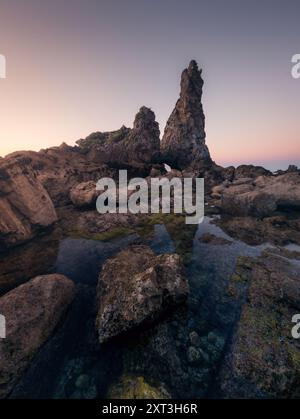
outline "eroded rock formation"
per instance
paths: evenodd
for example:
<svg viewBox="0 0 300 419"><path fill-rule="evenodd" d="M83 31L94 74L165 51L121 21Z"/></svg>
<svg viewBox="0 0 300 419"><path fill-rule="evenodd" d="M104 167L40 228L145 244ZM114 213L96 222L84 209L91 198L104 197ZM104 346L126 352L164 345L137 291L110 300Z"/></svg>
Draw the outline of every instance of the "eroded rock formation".
<svg viewBox="0 0 300 419"><path fill-rule="evenodd" d="M104 342L111 338L133 329L140 325L149 323L156 319L169 308L184 301L187 297L189 288L186 280L183 275L183 270L179 255L173 254L155 255L149 247L141 245L139 246L132 246L122 251L105 263L101 272L98 285L98 299L99 307L96 325L100 342Z"/></svg>
<svg viewBox="0 0 300 419"><path fill-rule="evenodd" d="M180 97L167 123L161 143L161 147L162 159L172 167L177 168L182 170L188 168L197 170L210 167L212 162L209 151L205 143L205 118L202 105L202 94L203 80L201 76L202 70L199 70L196 61L191 61L188 68L183 71L181 78L181 88Z"/></svg>
<svg viewBox="0 0 300 419"><path fill-rule="evenodd" d="M49 275L37 277L11 291L0 298L0 313L6 317L6 339L1 340L0 345L0 398L7 396L23 373L38 350L49 337L55 328L73 299L75 294L75 287L72 281L61 275Z"/></svg>
<svg viewBox="0 0 300 419"><path fill-rule="evenodd" d="M114 166L122 167L131 166L143 169L143 165L152 163L158 160L160 147L159 128L158 124L155 119L155 115L153 111L146 107L142 107L136 115L132 129L123 126L120 130L112 132L97 132L92 134L85 139L79 140L77 143L80 147L86 150L92 158Z"/></svg>

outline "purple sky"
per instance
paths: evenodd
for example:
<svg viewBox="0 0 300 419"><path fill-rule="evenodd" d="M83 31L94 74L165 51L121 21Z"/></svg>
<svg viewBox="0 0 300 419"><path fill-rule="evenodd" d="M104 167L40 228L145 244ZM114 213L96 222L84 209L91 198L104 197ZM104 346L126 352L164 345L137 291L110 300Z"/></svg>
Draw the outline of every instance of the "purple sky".
<svg viewBox="0 0 300 419"><path fill-rule="evenodd" d="M259 163L273 169L286 167L288 163L300 164L300 80L291 78L291 56L300 52L300 0L294 0L206 0L27 0L0 0L0 54L5 54L7 61L7 79L0 81L0 156L21 149L40 149L66 142L70 144L94 131L117 129L123 124L131 126L136 113L142 104L151 107L156 114L162 133L166 122L178 97L180 73L193 57L202 68L205 83L203 101L206 118L207 143L214 159L221 164Z"/></svg>

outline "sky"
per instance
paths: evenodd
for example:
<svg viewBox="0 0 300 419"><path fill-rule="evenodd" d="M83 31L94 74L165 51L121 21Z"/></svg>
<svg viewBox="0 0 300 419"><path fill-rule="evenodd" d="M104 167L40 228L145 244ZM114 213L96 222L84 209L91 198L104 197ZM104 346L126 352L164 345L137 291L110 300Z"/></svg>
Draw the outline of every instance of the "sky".
<svg viewBox="0 0 300 419"><path fill-rule="evenodd" d="M124 125L132 126L135 115L143 104L152 108L160 125L161 135L179 94L180 75L191 59L195 59L203 70L204 85L203 104L206 117L206 141L213 158L217 163L227 166L247 163L260 164L272 169L285 168L290 164L300 165L300 80L291 77L292 56L300 52L300 0L130 0L0 0L0 53L6 57L6 79L0 79L0 156L19 150L39 150L65 142L71 145L92 132L114 130Z"/></svg>

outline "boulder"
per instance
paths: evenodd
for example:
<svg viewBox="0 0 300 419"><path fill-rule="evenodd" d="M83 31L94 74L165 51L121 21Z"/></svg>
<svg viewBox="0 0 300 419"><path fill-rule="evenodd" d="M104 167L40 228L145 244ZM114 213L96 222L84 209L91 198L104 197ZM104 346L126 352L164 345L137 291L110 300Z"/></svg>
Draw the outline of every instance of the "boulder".
<svg viewBox="0 0 300 419"><path fill-rule="evenodd" d="M76 185L71 189L70 193L70 197L71 201L75 207L80 208L90 208L94 206L95 208L96 201L99 194L99 193L96 189L96 182L92 181L87 181L89 182L84 182Z"/></svg>
<svg viewBox="0 0 300 419"><path fill-rule="evenodd" d="M26 159L16 158L6 158L0 160L0 210L1 214L0 227L0 250L14 246L33 238L40 231L54 224L57 219L57 215L52 202L46 190L38 180Z"/></svg>
<svg viewBox="0 0 300 419"><path fill-rule="evenodd" d="M184 277L180 257L176 254L155 255L149 247L141 245L139 246L132 246L122 251L107 261L103 266L99 279L97 297L99 307L96 322L96 326L101 343L130 330L142 324L148 324L152 322L168 309L184 301L187 297L189 288L187 281Z"/></svg>
<svg viewBox="0 0 300 419"><path fill-rule="evenodd" d="M0 313L5 316L6 322L6 338L0 341L0 398L7 397L24 372L39 349L51 335L73 299L75 294L75 287L72 281L62 275L52 274L54 275L39 276L20 286L11 291L0 298Z"/></svg>

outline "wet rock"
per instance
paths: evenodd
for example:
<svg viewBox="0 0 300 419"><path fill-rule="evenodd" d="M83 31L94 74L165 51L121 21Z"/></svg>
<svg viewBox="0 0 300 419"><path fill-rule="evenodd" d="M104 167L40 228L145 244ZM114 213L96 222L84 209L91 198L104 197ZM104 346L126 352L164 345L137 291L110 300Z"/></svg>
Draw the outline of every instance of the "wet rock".
<svg viewBox="0 0 300 419"><path fill-rule="evenodd" d="M279 216L275 216L259 219L252 217L235 217L223 216L219 219L213 221L224 230L230 236L243 241L250 245L256 245L268 242L278 245L285 245L291 243L300 244L300 218L290 218L284 215Z"/></svg>
<svg viewBox="0 0 300 419"><path fill-rule="evenodd" d="M201 242L213 245L227 245L232 244L232 241L225 239L226 238L216 236L210 233L204 233L199 239Z"/></svg>
<svg viewBox="0 0 300 419"><path fill-rule="evenodd" d="M291 320L293 315L299 312L300 306L300 297L299 286L300 272L299 265L287 261L282 258L266 253L258 259L240 258L230 287L236 290L235 296L243 302L240 319L232 340L231 346L225 362L221 376L221 387L224 396L233 398L248 397L299 398L300 362L300 341L292 338L291 333L292 324Z"/></svg>
<svg viewBox="0 0 300 419"><path fill-rule="evenodd" d="M39 349L51 335L73 299L75 294L75 287L72 281L61 275L53 275L39 276L20 286L11 291L0 298L0 312L6 317L6 326L7 334L6 339L1 340L0 345L0 397L3 398L7 396L20 378Z"/></svg>
<svg viewBox="0 0 300 419"><path fill-rule="evenodd" d="M90 154L78 147L73 147L65 145L58 147L54 147L37 152L29 151L16 152L10 155L9 159L18 159L25 160L28 167L32 169L40 183L44 186L55 206L60 207L70 204L70 190L76 185L83 182L96 181L103 177L110 177L115 178L117 174L116 170L102 163L99 157Z"/></svg>
<svg viewBox="0 0 300 419"><path fill-rule="evenodd" d="M183 71L181 78L181 89L180 96L172 113L167 123L161 143L161 148L162 160L171 166L182 170L188 168L199 170L212 165L212 162L209 151L205 143L205 118L201 102L203 82L201 75L202 71L198 69L196 61L191 61L188 68Z"/></svg>
<svg viewBox="0 0 300 419"><path fill-rule="evenodd" d="M149 324L168 309L185 301L188 294L188 283L184 277L180 257L176 254L168 254L156 256L148 246L131 246L107 261L104 265L99 279L97 296L99 307L96 325L100 342L104 342L113 337L128 331L142 324Z"/></svg>
<svg viewBox="0 0 300 419"><path fill-rule="evenodd" d="M1 214L0 229L0 251L27 241L31 239L39 233L55 223L58 219L52 202L48 194L42 185L38 180L26 160L18 158L6 158L0 160L0 210Z"/></svg>
<svg viewBox="0 0 300 419"><path fill-rule="evenodd" d="M59 233L55 230L50 234L41 236L22 245L9 250L1 254L0 261L0 295L5 293L27 281L34 277L48 272L55 262L57 257L59 245Z"/></svg>

